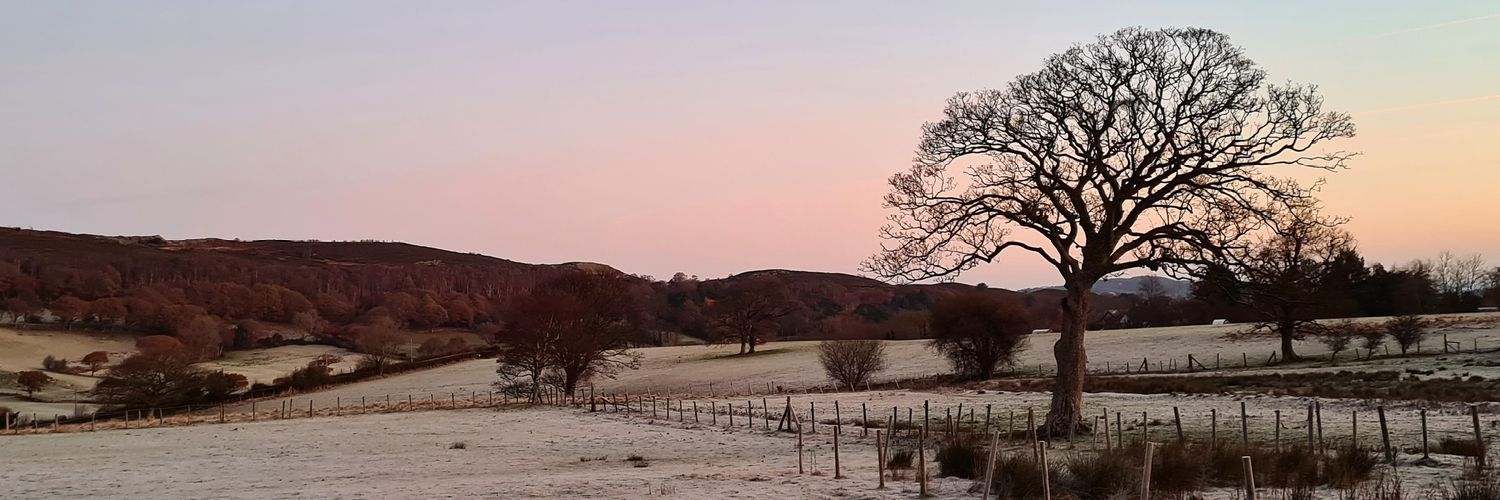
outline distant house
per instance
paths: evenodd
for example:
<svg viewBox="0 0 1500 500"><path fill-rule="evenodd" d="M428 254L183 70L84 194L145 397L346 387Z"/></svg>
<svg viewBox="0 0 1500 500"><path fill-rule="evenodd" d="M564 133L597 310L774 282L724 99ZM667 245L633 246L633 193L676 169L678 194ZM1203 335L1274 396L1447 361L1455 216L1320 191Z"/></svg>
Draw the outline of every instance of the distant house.
<svg viewBox="0 0 1500 500"><path fill-rule="evenodd" d="M1226 319L1214 319L1211 324L1214 326L1227 325L1228 323Z"/></svg>
<svg viewBox="0 0 1500 500"><path fill-rule="evenodd" d="M1483 306L1477 308L1476 312L1500 312L1500 307L1494 306Z"/></svg>

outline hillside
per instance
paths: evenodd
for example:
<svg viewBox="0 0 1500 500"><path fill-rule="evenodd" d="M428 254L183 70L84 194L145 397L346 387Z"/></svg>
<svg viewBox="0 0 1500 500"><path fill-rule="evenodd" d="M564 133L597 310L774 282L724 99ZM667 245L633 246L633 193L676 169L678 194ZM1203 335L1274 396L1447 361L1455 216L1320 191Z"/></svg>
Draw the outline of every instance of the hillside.
<svg viewBox="0 0 1500 500"><path fill-rule="evenodd" d="M785 290L790 306L777 335L786 338L920 338L926 335L926 312L933 302L953 295L978 291L1023 299L1044 328L1052 323L1058 298L1049 290L1026 293L954 283L896 285L849 274L777 269L750 271L723 278L702 280L680 276L668 281L650 281L599 263L534 264L397 242L340 242L273 240L246 241L214 238L170 240L157 236L104 236L0 227L0 319L78 324L96 329L175 334L194 318L207 315L244 328L249 334L230 349L265 344L273 333L300 330L322 335L323 342L349 347L348 328L386 318L409 330L502 328L513 300L538 283L571 271L621 275L632 282L632 290L652 330L708 339L708 308L731 288L748 280L771 280ZM1102 319L1129 302L1102 296L1096 304Z"/></svg>

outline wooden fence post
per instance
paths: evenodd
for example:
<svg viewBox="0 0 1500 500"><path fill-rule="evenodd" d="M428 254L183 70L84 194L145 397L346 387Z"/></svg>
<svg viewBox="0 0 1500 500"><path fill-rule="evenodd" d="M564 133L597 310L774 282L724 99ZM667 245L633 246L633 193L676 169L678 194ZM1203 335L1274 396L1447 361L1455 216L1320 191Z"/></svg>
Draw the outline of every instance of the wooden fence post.
<svg viewBox="0 0 1500 500"><path fill-rule="evenodd" d="M876 442L877 462L877 472L878 484L877 489L885 489L884 474L884 469L886 460L884 452L884 448L882 438L882 431L877 429L875 438Z"/></svg>
<svg viewBox="0 0 1500 500"><path fill-rule="evenodd" d="M1256 488L1253 473L1252 457L1248 456L1241 456L1244 476L1245 500L1256 500Z"/></svg>
<svg viewBox="0 0 1500 500"><path fill-rule="evenodd" d="M802 428L799 421L795 423L797 435L798 470L799 475L804 473L804 461L803 450L804 446ZM797 420L795 414L793 414L793 421Z"/></svg>
<svg viewBox="0 0 1500 500"><path fill-rule="evenodd" d="M1248 438L1248 420L1246 402L1241 401L1240 408L1241 412L1242 442L1242 447L1247 448L1249 447Z"/></svg>
<svg viewBox="0 0 1500 500"><path fill-rule="evenodd" d="M1274 434L1275 448L1278 453L1282 451L1282 447L1281 431L1282 425L1281 410L1275 410Z"/></svg>
<svg viewBox="0 0 1500 500"><path fill-rule="evenodd" d="M1351 448L1358 448L1358 425L1357 410L1351 410Z"/></svg>
<svg viewBox="0 0 1500 500"><path fill-rule="evenodd" d="M1312 403L1309 403L1307 409L1306 426L1307 424L1307 447L1310 452L1315 450L1314 407Z"/></svg>
<svg viewBox="0 0 1500 500"><path fill-rule="evenodd" d="M1478 414L1478 405L1472 405L1469 407L1471 418L1475 441L1478 453L1476 460L1477 468L1482 471L1485 466L1487 459L1487 447L1483 437L1482 430Z"/></svg>
<svg viewBox="0 0 1500 500"><path fill-rule="evenodd" d="M1323 436L1321 413L1321 401L1314 401L1314 414L1316 419L1317 429L1317 441L1318 449L1320 454L1326 451L1326 443Z"/></svg>
<svg viewBox="0 0 1500 500"><path fill-rule="evenodd" d="M1179 408L1176 406L1173 407L1174 420L1174 424L1176 431L1177 439L1179 443L1184 442L1185 438L1182 427Z"/></svg>
<svg viewBox="0 0 1500 500"><path fill-rule="evenodd" d="M990 434L990 430L992 409L992 404L986 403L986 416L983 428L983 434L988 435Z"/></svg>
<svg viewBox="0 0 1500 500"><path fill-rule="evenodd" d="M1420 410L1420 417L1422 436L1422 445L1423 461L1425 462L1430 460L1429 450L1427 418L1427 410L1425 407Z"/></svg>
<svg viewBox="0 0 1500 500"><path fill-rule="evenodd" d="M840 405L839 401L835 400L834 404L836 417L835 418L835 436L841 435L841 414ZM837 441L837 436L834 440Z"/></svg>
<svg viewBox="0 0 1500 500"><path fill-rule="evenodd" d="M861 437L867 437L869 430L869 424L867 406L865 402L861 402L862 418L863 423Z"/></svg>
<svg viewBox="0 0 1500 500"><path fill-rule="evenodd" d="M993 482L993 477L997 456L1000 450L998 444L998 435L994 434L989 434L991 439L988 451L986 470L984 477L984 482L982 500L988 500Z"/></svg>
<svg viewBox="0 0 1500 500"><path fill-rule="evenodd" d="M1217 448L1217 412L1216 408L1211 408L1211 438L1210 440L1211 448Z"/></svg>
<svg viewBox="0 0 1500 500"><path fill-rule="evenodd" d="M919 496L924 498L930 496L928 490L926 465L925 456L925 449L926 437L928 429L928 420L924 417L924 422L919 432L918 455L919 453L919 470L918 474L919 488Z"/></svg>
<svg viewBox="0 0 1500 500"><path fill-rule="evenodd" d="M1104 441L1107 452L1108 451L1113 449L1113 443L1111 439L1110 432L1107 408L1105 408L1102 413L1104 437Z"/></svg>
<svg viewBox="0 0 1500 500"><path fill-rule="evenodd" d="M1141 484L1141 500L1150 500L1150 493L1151 479L1153 460L1153 451L1156 443L1146 442L1145 446Z"/></svg>
<svg viewBox="0 0 1500 500"><path fill-rule="evenodd" d="M1395 455L1390 445L1390 442L1384 406L1382 405L1377 407L1382 437L1382 441L1384 453L1388 462L1393 465L1395 464Z"/></svg>
<svg viewBox="0 0 1500 500"><path fill-rule="evenodd" d="M1040 463L1043 474L1043 478L1044 500L1051 500L1050 473L1050 467L1046 451L1047 447L1047 443L1043 443L1039 446L1040 454Z"/></svg>
<svg viewBox="0 0 1500 500"><path fill-rule="evenodd" d="M834 479L842 479L840 457L840 447L841 421L836 421L835 425L836 431L833 438L834 458ZM837 412L838 404L835 400L836 414Z"/></svg>

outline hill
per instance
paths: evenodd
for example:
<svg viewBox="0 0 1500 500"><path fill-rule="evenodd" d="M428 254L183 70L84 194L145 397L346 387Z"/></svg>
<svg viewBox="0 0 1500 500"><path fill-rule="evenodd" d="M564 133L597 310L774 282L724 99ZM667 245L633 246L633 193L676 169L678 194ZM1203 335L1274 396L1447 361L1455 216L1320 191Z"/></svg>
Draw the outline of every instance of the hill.
<svg viewBox="0 0 1500 500"><path fill-rule="evenodd" d="M405 329L424 331L440 328L474 330L505 323L512 300L538 283L568 272L606 273L627 278L653 330L708 338L707 308L733 285L755 279L774 281L786 290L791 306L778 335L785 338L853 337L898 339L926 337L926 313L932 302L961 293L990 293L1024 300L1045 327L1049 325L1058 300L1046 290L1029 293L955 283L897 285L849 274L775 269L751 271L719 279L701 280L680 275L664 282L631 275L602 263L534 264L397 242L203 239L170 240L157 236L106 236L0 227L0 316L14 321L48 321L146 333L175 334L194 318L207 315L241 326L248 334L232 343L265 345L274 329L282 337L288 328L258 328L254 322L296 326L332 344L350 346L339 335L351 327L387 317ZM1101 296L1101 314L1124 304Z"/></svg>

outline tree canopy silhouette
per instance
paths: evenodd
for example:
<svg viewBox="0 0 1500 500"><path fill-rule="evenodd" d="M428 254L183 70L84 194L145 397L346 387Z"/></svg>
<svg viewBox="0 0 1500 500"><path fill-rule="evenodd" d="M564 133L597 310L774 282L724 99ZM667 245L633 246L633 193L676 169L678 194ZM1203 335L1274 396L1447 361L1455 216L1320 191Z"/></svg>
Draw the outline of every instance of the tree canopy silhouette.
<svg viewBox="0 0 1500 500"><path fill-rule="evenodd" d="M1046 429L1054 435L1070 435L1082 422L1082 391L1087 361L1083 341L1091 288L1102 278L1135 268L1176 268L1211 261L1238 245L1277 205L1310 196L1305 189L1273 171L1273 167L1342 168L1353 153L1318 150L1329 141L1354 135L1354 124L1346 114L1323 111L1323 100L1313 86L1270 83L1265 73L1222 33L1196 28L1152 30L1127 28L1048 57L1039 71L1018 77L1003 88L960 93L949 100L942 119L925 125L913 166L891 177L886 203L895 213L881 233L888 243L862 266L865 271L893 280L949 279L1008 250L1030 252L1056 268L1064 284L1061 336L1053 348L1059 370Z"/></svg>

